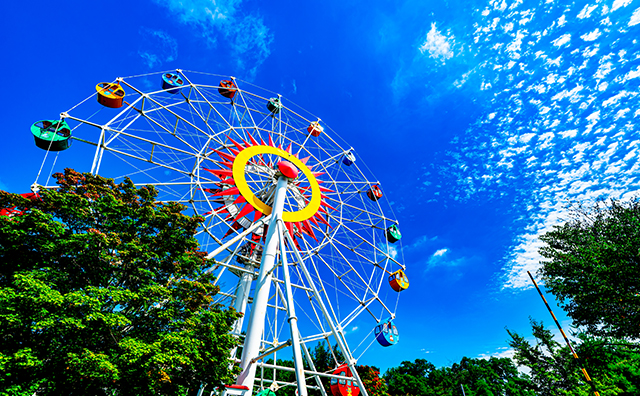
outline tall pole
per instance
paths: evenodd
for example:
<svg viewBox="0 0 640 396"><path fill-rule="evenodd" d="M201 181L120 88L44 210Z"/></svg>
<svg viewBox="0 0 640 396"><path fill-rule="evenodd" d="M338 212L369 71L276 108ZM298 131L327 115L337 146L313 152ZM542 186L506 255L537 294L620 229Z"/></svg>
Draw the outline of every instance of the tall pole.
<svg viewBox="0 0 640 396"><path fill-rule="evenodd" d="M235 322L232 329L232 334L238 337L241 335L242 328L245 316L246 308L249 297L250 290L253 279L253 274L251 273L243 272L238 282L235 298L234 308L237 312L243 314ZM230 358L235 359L236 355L237 347L233 347ZM247 264L245 267L253 272L254 268L252 264Z"/></svg>
<svg viewBox="0 0 640 396"><path fill-rule="evenodd" d="M530 278L547 308L556 324L562 335L567 345L570 349L572 353L574 358L578 363L585 378L586 382L590 385L593 392L595 396L600 396L593 382L584 367L583 363L576 353L571 344L568 338L562 328L560 324L540 289L529 271L527 271Z"/></svg>
<svg viewBox="0 0 640 396"><path fill-rule="evenodd" d="M249 390L249 396L253 391L253 386L255 378L256 365L252 363L252 359L259 355L260 345L264 329L264 321L271 285L273 271L275 267L275 260L278 249L279 241L281 237L277 231L277 222L282 216L289 178L280 175L277 182L271 215L272 215L265 241L265 247L262 258L251 311L240 364L241 372L235 384L247 386Z"/></svg>

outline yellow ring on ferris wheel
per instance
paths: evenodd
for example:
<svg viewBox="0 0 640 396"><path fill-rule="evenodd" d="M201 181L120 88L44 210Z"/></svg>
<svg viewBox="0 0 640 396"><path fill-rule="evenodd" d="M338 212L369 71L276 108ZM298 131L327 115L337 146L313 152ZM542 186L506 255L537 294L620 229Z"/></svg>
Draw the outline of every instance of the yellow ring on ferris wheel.
<svg viewBox="0 0 640 396"><path fill-rule="evenodd" d="M308 180L311 188L311 200L305 208L294 212L283 212L282 217L283 221L288 222L300 222L308 219L315 215L321 204L321 194L319 184L309 168L299 159L295 156L280 148L265 145L249 146L241 151L236 157L233 163L232 170L235 183L241 195L256 209L266 215L271 213L272 208L260 200L251 190L246 180L245 173L245 168L249 160L256 155L265 154L271 154L276 155L292 163L305 174Z"/></svg>

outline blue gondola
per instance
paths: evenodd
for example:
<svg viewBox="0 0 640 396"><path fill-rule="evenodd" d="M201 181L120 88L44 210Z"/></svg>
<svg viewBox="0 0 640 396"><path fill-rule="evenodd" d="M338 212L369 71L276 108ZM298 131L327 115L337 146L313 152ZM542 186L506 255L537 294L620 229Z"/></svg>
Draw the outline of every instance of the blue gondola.
<svg viewBox="0 0 640 396"><path fill-rule="evenodd" d="M162 75L162 88L171 94L176 94L180 92L180 90L184 85L184 81L178 74L172 73L166 73Z"/></svg>
<svg viewBox="0 0 640 396"><path fill-rule="evenodd" d="M353 164L356 160L356 158L352 151L350 149L345 155L343 158L343 164L349 166Z"/></svg>
<svg viewBox="0 0 640 396"><path fill-rule="evenodd" d="M394 345L399 341L399 335L398 331L391 318L390 318L382 322L377 325L374 331L376 338L380 345L385 347L389 346Z"/></svg>

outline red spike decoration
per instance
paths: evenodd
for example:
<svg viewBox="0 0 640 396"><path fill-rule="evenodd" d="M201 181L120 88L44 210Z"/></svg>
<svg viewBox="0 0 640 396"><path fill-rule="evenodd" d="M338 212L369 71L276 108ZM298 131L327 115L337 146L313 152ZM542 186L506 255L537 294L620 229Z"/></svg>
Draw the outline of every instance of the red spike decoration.
<svg viewBox="0 0 640 396"><path fill-rule="evenodd" d="M254 212L253 217L254 223L264 216L263 212L251 205L241 193L233 176L233 166L237 156L245 149L257 146L275 146L272 136L268 134L268 144L259 136L254 137L248 132L244 137L240 136L235 139L227 137L230 143L223 149L212 149L220 158L220 169L202 168L221 180L212 184L219 188L201 188L206 192L211 194L211 201L223 205L209 212L219 216L225 215L224 220L231 224L230 228L223 238L244 227L239 222L245 216L249 222L249 213ZM336 209L325 201L329 198L324 194L334 192L334 190L318 185L320 194L320 206L315 214L302 221L285 221L285 228L292 237L295 245L299 248L298 238L304 234L318 242L314 229L324 226L332 228L329 222L329 211L336 211ZM312 165L307 164L312 157L308 156L299 160L307 169L318 184L323 183L317 177L325 174L325 172L314 172ZM308 183L306 186L299 186L299 181L295 183L306 204L311 201L312 190ZM248 159L249 163L272 167L271 161L266 161L262 153L257 152L252 158ZM252 234L251 240L257 243L264 242L268 229L266 223L263 228L262 235ZM293 154L293 144L289 143L285 151L294 157L299 158L298 154ZM283 173L281 168L286 159L274 161L280 165L278 169ZM232 205L236 206L236 210L230 210ZM234 198L233 203L229 203L230 197ZM290 164L297 171L297 165ZM277 148L283 149L280 144Z"/></svg>

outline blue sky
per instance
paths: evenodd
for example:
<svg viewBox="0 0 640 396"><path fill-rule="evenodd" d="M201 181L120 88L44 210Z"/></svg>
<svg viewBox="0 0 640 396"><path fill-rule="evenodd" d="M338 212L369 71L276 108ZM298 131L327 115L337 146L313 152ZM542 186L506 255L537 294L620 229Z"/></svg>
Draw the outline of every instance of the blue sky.
<svg viewBox="0 0 640 396"><path fill-rule="evenodd" d="M538 268L537 236L566 217L566 207L573 202L590 202L599 197L630 197L638 191L638 134L640 66L637 37L640 27L639 0L591 1L376 1L278 2L188 0L163 1L143 0L135 2L13 2L6 5L1 35L5 123L0 188L13 192L26 192L38 173L45 152L35 147L28 127L37 120L54 117L93 94L95 84L118 77L179 68L234 76L279 93L320 117L354 147L383 186L403 229L402 251L412 287L401 295L397 322L403 340L393 348L370 348L360 362L387 368L421 357L439 366L459 361L463 357L508 356L506 328L527 334L529 316L552 323L525 272ZM73 163L72 153L58 160Z"/></svg>

